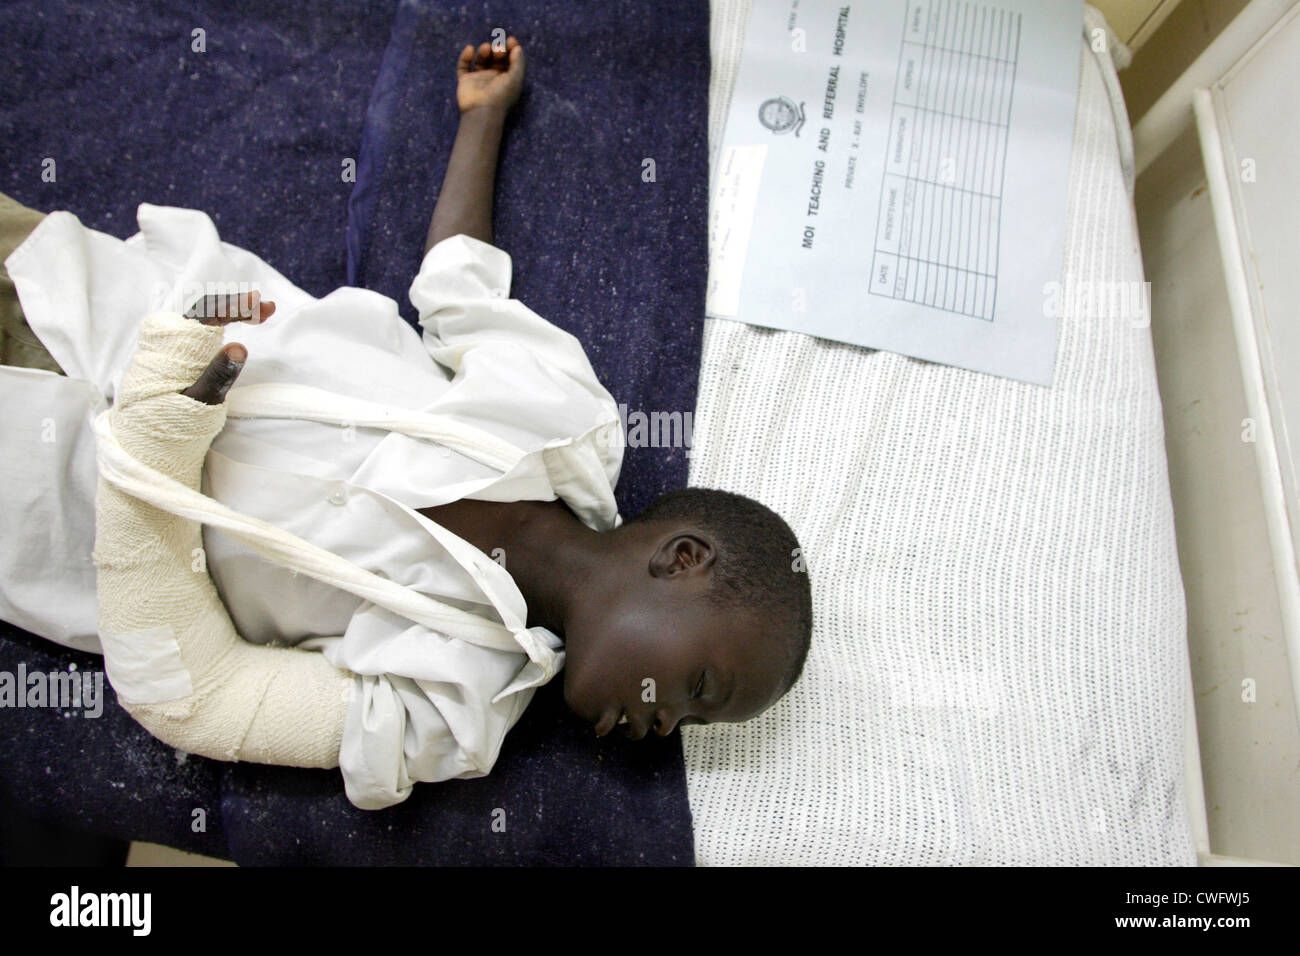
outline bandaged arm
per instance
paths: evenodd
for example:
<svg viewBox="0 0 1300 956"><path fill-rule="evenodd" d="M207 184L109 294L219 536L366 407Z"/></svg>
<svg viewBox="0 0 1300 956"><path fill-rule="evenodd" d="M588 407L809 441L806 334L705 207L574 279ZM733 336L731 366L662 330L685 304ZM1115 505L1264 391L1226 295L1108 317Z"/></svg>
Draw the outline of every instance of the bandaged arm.
<svg viewBox="0 0 1300 956"><path fill-rule="evenodd" d="M97 487L95 561L98 577L99 628L107 673L123 707L155 737L186 752L217 759L324 768L336 767L355 675L335 667L320 652L249 644L238 635L207 571L199 524L129 496L101 476ZM225 404L208 405L178 393L193 384L222 345L224 330L172 313L154 313L143 320L136 354L124 377L108 422L119 445L142 463L197 491L206 452L227 419Z"/></svg>

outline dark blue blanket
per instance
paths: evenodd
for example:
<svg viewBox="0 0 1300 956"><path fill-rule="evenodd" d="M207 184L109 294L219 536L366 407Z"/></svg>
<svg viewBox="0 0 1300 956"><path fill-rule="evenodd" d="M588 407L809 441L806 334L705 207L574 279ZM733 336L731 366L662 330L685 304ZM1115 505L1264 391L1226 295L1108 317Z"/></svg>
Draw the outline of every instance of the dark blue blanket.
<svg viewBox="0 0 1300 956"><path fill-rule="evenodd" d="M456 128L454 58L466 42L481 42L499 25L520 38L529 57L526 89L507 126L496 198L496 243L514 256L514 296L580 339L609 391L631 411L694 411L706 271L708 4L655 0L634 5L593 2L461 4L347 2L87 2L19 0L0 7L0 134L5 144L0 189L35 209L74 211L86 225L124 238L136 230L134 211L141 201L208 211L225 240L252 250L315 296L352 283L391 295L414 321L407 297ZM251 863L693 863L693 844L680 740L600 741L564 708L559 679L539 692L486 779L419 785L408 803L380 812L357 811L345 799L339 774L186 758L151 737L112 701L97 720L50 708L1 709L0 785L17 806L42 819ZM625 516L687 480L683 448L629 448L617 493ZM0 671L98 670L101 659L62 648L0 624ZM357 182L342 176L347 159L356 160Z"/></svg>

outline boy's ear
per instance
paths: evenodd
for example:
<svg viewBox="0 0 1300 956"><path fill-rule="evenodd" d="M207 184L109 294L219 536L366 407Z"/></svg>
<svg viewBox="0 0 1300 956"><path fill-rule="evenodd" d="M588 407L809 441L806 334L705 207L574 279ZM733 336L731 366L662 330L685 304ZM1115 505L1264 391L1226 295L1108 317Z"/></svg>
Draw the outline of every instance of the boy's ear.
<svg viewBox="0 0 1300 956"><path fill-rule="evenodd" d="M696 534L685 533L675 535L663 543L651 557L649 569L653 577L672 577L683 574L700 573L708 570L712 565L716 557L716 552L711 542Z"/></svg>

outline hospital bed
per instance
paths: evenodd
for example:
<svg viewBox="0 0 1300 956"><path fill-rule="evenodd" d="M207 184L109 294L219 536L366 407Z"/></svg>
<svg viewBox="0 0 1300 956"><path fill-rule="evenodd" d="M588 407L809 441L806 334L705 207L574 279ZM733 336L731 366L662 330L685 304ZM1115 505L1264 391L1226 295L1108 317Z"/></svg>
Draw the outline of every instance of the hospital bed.
<svg viewBox="0 0 1300 956"><path fill-rule="evenodd" d="M774 709L747 724L687 727L683 736L697 859L702 864L1078 864L1189 865L1208 849L1190 690L1185 616L1150 328L1129 318L1090 316L1067 308L1061 320L1055 383L1051 390L892 354L725 320L706 319L690 481L759 497L789 519L804 548L815 594L815 643L801 681ZM1105 52L1093 52L1090 31L1106 22L1090 7L1083 33L1063 273L1079 281L1112 283L1144 280L1133 210L1133 148L1114 60L1128 54L1110 32ZM750 0L714 0L709 138L715 163L739 61Z"/></svg>

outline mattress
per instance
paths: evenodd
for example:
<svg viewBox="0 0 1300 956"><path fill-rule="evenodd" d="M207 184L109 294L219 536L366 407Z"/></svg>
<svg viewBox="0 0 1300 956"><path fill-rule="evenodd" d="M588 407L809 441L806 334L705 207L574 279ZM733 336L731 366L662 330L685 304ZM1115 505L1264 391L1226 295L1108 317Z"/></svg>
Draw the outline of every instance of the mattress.
<svg viewBox="0 0 1300 956"><path fill-rule="evenodd" d="M779 704L752 722L683 728L688 790L699 864L1064 865L1191 865L1196 861L1183 776L1187 630L1150 330L1131 318L1078 311L1068 303L1060 324L1054 388L1049 389L789 332L712 319L706 320L689 484L728 489L765 501L789 521L804 548L816 603L813 645L802 679ZM1085 27L1069 188L1064 275L1067 281L1143 282L1132 200L1131 140L1114 72L1121 47L1094 54ZM710 146L715 163L750 6L749 0L714 0ZM1091 8L1087 23L1105 25Z"/></svg>

